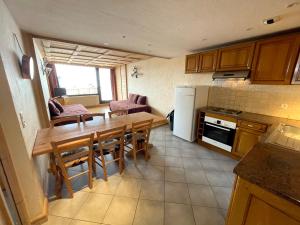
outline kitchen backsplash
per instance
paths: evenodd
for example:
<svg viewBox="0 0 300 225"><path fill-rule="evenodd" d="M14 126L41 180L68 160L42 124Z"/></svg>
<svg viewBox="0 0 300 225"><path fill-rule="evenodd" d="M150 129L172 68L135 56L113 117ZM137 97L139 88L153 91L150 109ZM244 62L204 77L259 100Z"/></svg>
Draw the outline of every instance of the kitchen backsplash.
<svg viewBox="0 0 300 225"><path fill-rule="evenodd" d="M218 80L213 82L213 86L211 86L209 95L208 104L210 106L221 107L244 111L268 115L300 120L300 101L297 100L300 96L300 85L251 85L249 80L244 81Z"/></svg>

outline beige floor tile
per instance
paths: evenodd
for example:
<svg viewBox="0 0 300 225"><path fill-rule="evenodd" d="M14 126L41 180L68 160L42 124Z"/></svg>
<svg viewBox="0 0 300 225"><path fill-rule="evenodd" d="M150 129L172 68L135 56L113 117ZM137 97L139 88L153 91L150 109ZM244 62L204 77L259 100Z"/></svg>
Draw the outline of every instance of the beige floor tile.
<svg viewBox="0 0 300 225"><path fill-rule="evenodd" d="M219 160L219 167L223 169L224 171L233 172L234 167L237 165L238 161L230 160Z"/></svg>
<svg viewBox="0 0 300 225"><path fill-rule="evenodd" d="M185 172L183 168L177 167L165 167L165 179L166 181L177 182L181 182L185 183L186 181L185 176Z"/></svg>
<svg viewBox="0 0 300 225"><path fill-rule="evenodd" d="M76 214L75 219L88 221L102 223L107 210L112 200L113 196L111 195L107 195L94 193L90 193L87 200L85 202L80 209Z"/></svg>
<svg viewBox="0 0 300 225"><path fill-rule="evenodd" d="M127 164L121 176L126 177L139 178L143 178L143 176L139 168L133 164L129 164L128 166Z"/></svg>
<svg viewBox="0 0 300 225"><path fill-rule="evenodd" d="M210 185L214 186L231 187L232 185L232 181L231 183L230 177L227 172L220 171L208 170L203 171L205 172L207 178Z"/></svg>
<svg viewBox="0 0 300 225"><path fill-rule="evenodd" d="M151 156L155 155L159 155L164 156L165 154L165 147L161 146L155 146L150 149L150 154Z"/></svg>
<svg viewBox="0 0 300 225"><path fill-rule="evenodd" d="M131 225L133 221L137 204L138 200L138 199L131 198L125 197L121 197L115 196L117 197L114 197L106 215L103 222L104 224L119 225Z"/></svg>
<svg viewBox="0 0 300 225"><path fill-rule="evenodd" d="M220 208L227 209L229 205L230 201L231 194L232 190L232 188L220 187L212 187L212 189L214 193Z"/></svg>
<svg viewBox="0 0 300 225"><path fill-rule="evenodd" d="M69 218L73 218L81 207L83 203L87 200L89 193L87 192L75 192L73 198L64 198L56 200L52 202L50 202L49 207L49 214L52 215L65 217Z"/></svg>
<svg viewBox="0 0 300 225"><path fill-rule="evenodd" d="M198 155L198 150L193 148L182 148L181 151L181 155L184 157L195 157L195 159Z"/></svg>
<svg viewBox="0 0 300 225"><path fill-rule="evenodd" d="M151 165L148 165L144 166L140 166L141 172L143 175L144 179L157 180L164 180L164 167L160 166Z"/></svg>
<svg viewBox="0 0 300 225"><path fill-rule="evenodd" d="M165 158L165 165L171 167L183 167L182 157L181 159L181 157L167 156Z"/></svg>
<svg viewBox="0 0 300 225"><path fill-rule="evenodd" d="M197 157L203 159L214 159L215 157L214 158L214 153L210 150L207 149L202 146L198 145L198 148Z"/></svg>
<svg viewBox="0 0 300 225"><path fill-rule="evenodd" d="M197 206L193 206L192 205L195 219L197 225L224 225L224 219L221 210L217 208L212 208Z"/></svg>
<svg viewBox="0 0 300 225"><path fill-rule="evenodd" d="M164 221L164 203L159 201L145 200L139 200L134 220L134 225L163 225Z"/></svg>
<svg viewBox="0 0 300 225"><path fill-rule="evenodd" d="M163 181L147 180L143 180L142 183L140 198L142 199L155 200L160 201L164 201L164 183Z"/></svg>
<svg viewBox="0 0 300 225"><path fill-rule="evenodd" d="M170 203L166 203L165 206L165 225L195 225L195 224L192 207L189 205L180 204Z"/></svg>
<svg viewBox="0 0 300 225"><path fill-rule="evenodd" d="M218 207L218 204L215 197L213 192L210 186L202 185L189 184L188 186L190 195L191 201L193 205L197 205L211 207Z"/></svg>
<svg viewBox="0 0 300 225"><path fill-rule="evenodd" d="M167 146L166 150L165 155L170 156L181 156L181 150L176 148L168 148Z"/></svg>
<svg viewBox="0 0 300 225"><path fill-rule="evenodd" d="M202 169L202 166L200 162L200 159L192 157L182 157L183 165L184 168L187 169Z"/></svg>
<svg viewBox="0 0 300 225"><path fill-rule="evenodd" d="M165 166L165 156L161 155L151 155L151 157L148 161L149 164L156 166Z"/></svg>
<svg viewBox="0 0 300 225"><path fill-rule="evenodd" d="M204 171L202 169L194 168L188 168L190 169L185 169L185 174L187 183L198 184L202 184L207 185L209 184Z"/></svg>
<svg viewBox="0 0 300 225"><path fill-rule="evenodd" d="M43 225L69 225L71 221L71 219L62 217L60 217L49 215L48 217L48 221L42 224Z"/></svg>
<svg viewBox="0 0 300 225"><path fill-rule="evenodd" d="M102 179L96 181L95 183L95 187L93 188L93 192L97 193L108 194L115 194L118 187L122 180L123 179L119 176L109 176L108 179L108 181L106 181Z"/></svg>
<svg viewBox="0 0 300 225"><path fill-rule="evenodd" d="M183 183L177 183L169 182L165 182L165 201L171 203L177 203L190 204L190 199L189 195L188 188L187 184Z"/></svg>
<svg viewBox="0 0 300 225"><path fill-rule="evenodd" d="M100 225L100 223L89 222L87 221L76 220L72 220L72 222L68 225Z"/></svg>
<svg viewBox="0 0 300 225"><path fill-rule="evenodd" d="M138 198L140 193L142 180L141 179L129 178L123 178L117 189L116 194L118 196L123 196L127 197Z"/></svg>
<svg viewBox="0 0 300 225"><path fill-rule="evenodd" d="M215 171L218 171L223 169L219 166L219 160L205 159L201 159L200 161L204 170L213 171L217 170Z"/></svg>

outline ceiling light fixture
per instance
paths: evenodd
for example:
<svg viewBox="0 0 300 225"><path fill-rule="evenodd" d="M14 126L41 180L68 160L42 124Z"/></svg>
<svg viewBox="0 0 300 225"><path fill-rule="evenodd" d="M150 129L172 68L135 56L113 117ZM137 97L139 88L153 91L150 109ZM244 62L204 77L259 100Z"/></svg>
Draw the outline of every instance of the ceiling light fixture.
<svg viewBox="0 0 300 225"><path fill-rule="evenodd" d="M262 22L266 25L274 24L274 23L279 21L280 19L280 17L278 16L275 17L262 20L264 21Z"/></svg>
<svg viewBox="0 0 300 225"><path fill-rule="evenodd" d="M204 38L200 41L206 41L208 39Z"/></svg>
<svg viewBox="0 0 300 225"><path fill-rule="evenodd" d="M250 27L246 29L246 31L250 31L254 29L253 27Z"/></svg>
<svg viewBox="0 0 300 225"><path fill-rule="evenodd" d="M107 46L110 44L106 42L105 41L104 45Z"/></svg>
<svg viewBox="0 0 300 225"><path fill-rule="evenodd" d="M122 38L126 38L126 35L123 35Z"/></svg>

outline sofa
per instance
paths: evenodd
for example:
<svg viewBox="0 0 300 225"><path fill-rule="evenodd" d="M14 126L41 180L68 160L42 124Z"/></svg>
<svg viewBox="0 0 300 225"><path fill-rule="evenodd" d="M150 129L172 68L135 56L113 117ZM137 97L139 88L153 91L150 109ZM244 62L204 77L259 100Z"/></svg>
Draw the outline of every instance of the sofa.
<svg viewBox="0 0 300 225"><path fill-rule="evenodd" d="M128 100L112 101L110 102L109 106L111 111L120 110L127 110L129 115L130 114L140 112L146 112L151 113L151 108L148 104L147 106L147 97L136 94L129 94L129 96Z"/></svg>
<svg viewBox="0 0 300 225"><path fill-rule="evenodd" d="M65 117L74 116L79 116L83 114L88 114L90 113L83 105L79 104L66 105L62 105L54 98L53 98L48 101L48 105L51 119L52 120Z"/></svg>

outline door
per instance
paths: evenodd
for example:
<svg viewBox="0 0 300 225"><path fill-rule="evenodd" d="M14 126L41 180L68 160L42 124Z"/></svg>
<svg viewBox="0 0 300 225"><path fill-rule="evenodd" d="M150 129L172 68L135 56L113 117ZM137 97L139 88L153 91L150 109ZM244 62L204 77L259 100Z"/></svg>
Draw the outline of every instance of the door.
<svg viewBox="0 0 300 225"><path fill-rule="evenodd" d="M255 84L290 84L292 76L295 66L298 54L299 48L299 35L289 35L285 36L277 37L260 41L257 42L255 50L253 65L251 72L251 82Z"/></svg>
<svg viewBox="0 0 300 225"><path fill-rule="evenodd" d="M194 106L195 92L195 88L176 88L175 102L174 121L174 127L173 134L179 137L189 141L195 141L193 140L192 139L193 125L194 119Z"/></svg>
<svg viewBox="0 0 300 225"><path fill-rule="evenodd" d="M190 55L187 55L186 58L185 73L196 73L198 69L199 58L199 54L194 54Z"/></svg>
<svg viewBox="0 0 300 225"><path fill-rule="evenodd" d="M242 44L236 45L220 49L219 49L218 53L217 66L216 70L219 71L225 71L242 70L246 70L251 68L252 61L253 57L255 43L244 43Z"/></svg>
<svg viewBox="0 0 300 225"><path fill-rule="evenodd" d="M248 153L254 146L254 145L258 143L261 133L248 130L241 128L237 128L237 131L235 137L235 141L233 150L233 154L234 154L241 157Z"/></svg>
<svg viewBox="0 0 300 225"><path fill-rule="evenodd" d="M204 53L201 53L199 57L199 63L198 72L214 72L215 70L217 58L217 50L213 51L207 52Z"/></svg>
<svg viewBox="0 0 300 225"><path fill-rule="evenodd" d="M294 84L300 84L300 46L299 48L298 58L295 68L292 82Z"/></svg>

